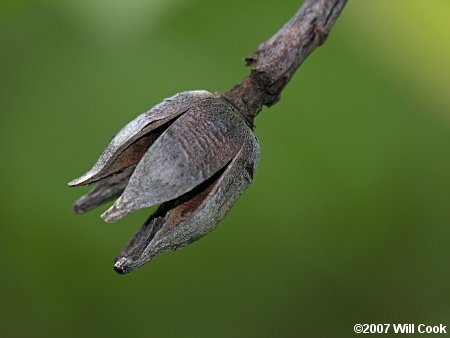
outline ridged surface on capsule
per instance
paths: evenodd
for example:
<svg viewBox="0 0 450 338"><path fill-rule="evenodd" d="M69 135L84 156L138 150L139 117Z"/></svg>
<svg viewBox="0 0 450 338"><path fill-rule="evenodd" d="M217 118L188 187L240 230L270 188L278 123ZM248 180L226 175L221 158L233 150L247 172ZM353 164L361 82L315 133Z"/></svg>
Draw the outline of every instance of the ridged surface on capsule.
<svg viewBox="0 0 450 338"><path fill-rule="evenodd" d="M69 186L75 186L87 184L94 182L115 172L137 163L142 157L147 149L157 138L160 135L150 133L188 110L206 98L213 97L213 94L206 91L197 90L183 92L166 99L146 112L140 115L129 123L119 131L104 150L96 163L89 171L82 176L70 182Z"/></svg>
<svg viewBox="0 0 450 338"><path fill-rule="evenodd" d="M123 250L116 259L115 266L116 271L120 273L126 273L141 266L152 259L156 255L165 251L173 251L194 241L205 235L215 227L230 209L238 198L251 183L259 161L259 143L249 128L242 140L242 146L238 153L219 176L191 197L167 207L163 205L158 212L147 221Z"/></svg>
<svg viewBox="0 0 450 338"><path fill-rule="evenodd" d="M157 210L138 231L116 259L114 269L119 273L126 273L143 265L161 252L174 250L198 239L212 230L225 215L245 189L251 184L259 159L259 144L253 132L242 117L232 105L217 95L202 91L192 91L178 94L156 106L129 123L117 134L106 148L93 168L81 177L71 182L70 185L96 184L95 188L77 201L74 206L76 213L84 213L120 195L116 202L101 216L106 222L113 222L136 210L160 204Z"/></svg>
<svg viewBox="0 0 450 338"><path fill-rule="evenodd" d="M123 194L110 209L102 215L103 219L108 222L114 221L138 209L162 203L176 198L189 191L213 175L227 164L231 160L241 147L245 132L249 129L238 113L232 109L230 105L221 99L212 98L203 100L180 117L158 138L143 157L137 166Z"/></svg>

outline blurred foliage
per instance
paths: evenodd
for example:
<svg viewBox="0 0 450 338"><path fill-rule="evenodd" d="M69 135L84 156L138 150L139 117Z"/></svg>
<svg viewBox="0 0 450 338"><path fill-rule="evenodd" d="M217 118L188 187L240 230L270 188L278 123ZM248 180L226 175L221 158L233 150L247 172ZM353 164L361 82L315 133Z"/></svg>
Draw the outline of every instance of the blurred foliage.
<svg viewBox="0 0 450 338"><path fill-rule="evenodd" d="M104 224L99 218L100 210L78 217L71 212L70 205L85 189L67 189L66 182L87 170L116 131L139 113L176 92L189 89L226 90L248 73L240 60L252 52L255 46L276 31L298 9L299 1L260 1L152 0L109 1L3 0L0 4L0 145L3 156L0 179L2 220L0 242L3 261L0 316L1 337L350 337L354 323L443 323L449 325L450 294L450 212L449 208L450 136L450 4L448 0L382 0L350 1L325 45L311 55L283 93L283 99L271 109L264 109L255 122L263 154L253 186L245 193L219 227L203 239L175 253L161 255L147 266L125 277L113 274L111 260L151 211L145 209L115 224Z"/></svg>

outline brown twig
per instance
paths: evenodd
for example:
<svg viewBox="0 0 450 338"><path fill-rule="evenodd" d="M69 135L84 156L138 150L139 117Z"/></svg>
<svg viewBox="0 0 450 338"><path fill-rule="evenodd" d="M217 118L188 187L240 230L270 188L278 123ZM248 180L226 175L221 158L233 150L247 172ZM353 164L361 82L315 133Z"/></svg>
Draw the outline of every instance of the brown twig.
<svg viewBox="0 0 450 338"><path fill-rule="evenodd" d="M332 27L346 4L347 0L306 0L296 14L274 35L268 40L260 44L251 56L245 58L246 64L252 66L251 73L244 80L222 95L222 97L232 104L252 125L254 117L259 113L263 105L270 106L279 100L280 94L297 69L310 53L325 41Z"/></svg>

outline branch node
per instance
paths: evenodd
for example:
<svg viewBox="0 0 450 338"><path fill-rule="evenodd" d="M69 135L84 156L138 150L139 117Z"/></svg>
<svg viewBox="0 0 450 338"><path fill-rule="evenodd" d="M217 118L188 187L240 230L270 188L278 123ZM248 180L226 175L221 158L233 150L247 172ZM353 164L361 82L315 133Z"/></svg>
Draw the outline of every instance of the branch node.
<svg viewBox="0 0 450 338"><path fill-rule="evenodd" d="M313 50L324 43L347 1L348 0L306 0L296 14L274 35L266 41L260 44L252 54L244 59L247 66L252 66L251 73L240 83L221 96L231 103L253 126L253 119L261 110L263 105L270 106L278 102L282 91L302 63Z"/></svg>

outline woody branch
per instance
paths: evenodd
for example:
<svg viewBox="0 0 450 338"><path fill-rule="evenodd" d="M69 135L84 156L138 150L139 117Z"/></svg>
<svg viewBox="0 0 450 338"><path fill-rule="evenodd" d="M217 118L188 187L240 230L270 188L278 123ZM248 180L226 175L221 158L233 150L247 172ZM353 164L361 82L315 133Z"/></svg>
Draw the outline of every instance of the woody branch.
<svg viewBox="0 0 450 338"><path fill-rule="evenodd" d="M252 125L254 118L264 106L271 106L279 100L280 94L295 72L310 53L324 42L348 0L306 0L295 15L274 35L268 40L260 44L256 49L253 54L245 59L247 65L252 66L251 73L244 80L222 95L222 97L231 103Z"/></svg>

